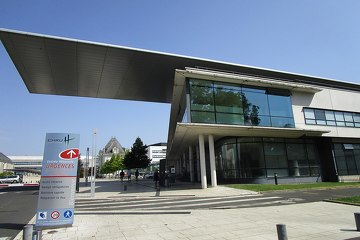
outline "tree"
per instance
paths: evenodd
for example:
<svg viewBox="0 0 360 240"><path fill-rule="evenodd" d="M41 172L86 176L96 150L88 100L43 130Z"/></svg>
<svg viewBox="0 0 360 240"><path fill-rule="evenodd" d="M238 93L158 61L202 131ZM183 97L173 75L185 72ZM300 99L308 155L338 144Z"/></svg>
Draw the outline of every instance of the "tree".
<svg viewBox="0 0 360 240"><path fill-rule="evenodd" d="M112 162L111 163L111 167L113 171L118 171L124 169L124 161L121 155L119 154L117 154L114 158Z"/></svg>
<svg viewBox="0 0 360 240"><path fill-rule="evenodd" d="M138 137L135 141L130 151L126 151L124 159L124 164L128 169L139 168L147 168L151 161L148 157L147 154L147 146L143 144L142 140Z"/></svg>
<svg viewBox="0 0 360 240"><path fill-rule="evenodd" d="M13 175L13 173L11 172L2 172L1 174L0 172L0 177L4 177Z"/></svg>
<svg viewBox="0 0 360 240"><path fill-rule="evenodd" d="M110 160L105 162L102 167L100 173L103 174L107 174L112 173L116 171L120 170L124 168L123 160L120 154L115 155L113 154Z"/></svg>

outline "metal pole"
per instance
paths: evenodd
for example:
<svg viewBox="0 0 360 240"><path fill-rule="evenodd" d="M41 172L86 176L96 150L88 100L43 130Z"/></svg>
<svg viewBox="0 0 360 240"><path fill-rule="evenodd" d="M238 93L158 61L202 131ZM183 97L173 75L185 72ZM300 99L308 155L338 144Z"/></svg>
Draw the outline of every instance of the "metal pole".
<svg viewBox="0 0 360 240"><path fill-rule="evenodd" d="M95 137L94 135L95 140L94 145L95 143L94 147L95 149L95 153L94 166L94 184L95 186L96 174L97 156L97 151L96 147L97 149L96 143L97 131L95 128L94 133Z"/></svg>
<svg viewBox="0 0 360 240"><path fill-rule="evenodd" d="M85 171L85 185L88 186L88 173L89 157L89 146L87 149L86 156Z"/></svg>
<svg viewBox="0 0 360 240"><path fill-rule="evenodd" d="M357 231L360 231L360 213L358 212L359 213L354 213L355 220Z"/></svg>
<svg viewBox="0 0 360 240"><path fill-rule="evenodd" d="M93 136L93 140L92 145L93 143L92 152L92 160L93 166L92 164L91 181L91 197L94 197L95 195L95 186L96 168L96 129L94 129Z"/></svg>
<svg viewBox="0 0 360 240"><path fill-rule="evenodd" d="M276 226L277 228L278 240L288 240L286 229L286 225L284 224L277 224Z"/></svg>
<svg viewBox="0 0 360 240"><path fill-rule="evenodd" d="M32 240L33 230L33 225L31 224L27 224L29 225L24 226L23 231L23 240Z"/></svg>
<svg viewBox="0 0 360 240"><path fill-rule="evenodd" d="M277 173L274 173L275 186L276 185L278 185L278 178Z"/></svg>
<svg viewBox="0 0 360 240"><path fill-rule="evenodd" d="M36 230L34 235L33 236L33 240L42 240L42 230Z"/></svg>
<svg viewBox="0 0 360 240"><path fill-rule="evenodd" d="M77 194L79 192L80 178L80 171L81 173L80 169L81 171L80 166L81 160L80 160L81 158L79 153L78 162L77 170L76 185L76 190Z"/></svg>

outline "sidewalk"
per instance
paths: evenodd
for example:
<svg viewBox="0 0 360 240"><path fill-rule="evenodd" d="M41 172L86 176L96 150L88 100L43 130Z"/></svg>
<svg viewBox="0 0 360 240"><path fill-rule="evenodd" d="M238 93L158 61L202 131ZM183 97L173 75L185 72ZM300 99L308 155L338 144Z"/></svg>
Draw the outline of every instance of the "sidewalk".
<svg viewBox="0 0 360 240"><path fill-rule="evenodd" d="M360 239L360 232L356 231L353 213L360 211L359 207L325 202L310 203L265 207L209 210L209 209L174 212L133 212L109 211L98 213L75 214L75 219L72 227L43 230L43 239L77 239L81 240L100 239L141 240L152 239L193 239L197 240L210 239L241 239L252 240L277 239L276 224L286 224L288 238L300 240L311 239L322 239L332 240L356 238ZM172 188L156 191L153 187L151 181L134 183L122 183L118 181L97 181L95 199L103 200L114 198L155 197L170 196L175 197L194 196L198 197L227 196L258 194L250 191L233 189L220 186L214 188L200 189L200 185L194 185L186 183L179 183ZM81 187L76 199L90 199L90 183L88 187ZM127 191L123 191L125 184L127 185Z"/></svg>

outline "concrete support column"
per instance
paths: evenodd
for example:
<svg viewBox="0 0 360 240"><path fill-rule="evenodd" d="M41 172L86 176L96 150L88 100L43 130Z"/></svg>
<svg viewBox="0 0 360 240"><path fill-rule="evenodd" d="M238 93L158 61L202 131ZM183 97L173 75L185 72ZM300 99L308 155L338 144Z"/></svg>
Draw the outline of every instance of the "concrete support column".
<svg viewBox="0 0 360 240"><path fill-rule="evenodd" d="M210 162L211 180L212 187L216 187L217 185L217 177L216 170L215 157L214 140L213 135L209 135L208 137L209 143L209 148Z"/></svg>
<svg viewBox="0 0 360 240"><path fill-rule="evenodd" d="M182 175L183 173L183 176L186 171L186 167L187 169L186 165L187 167L186 155L184 151L183 155L182 160L183 158L182 165Z"/></svg>
<svg viewBox="0 0 360 240"><path fill-rule="evenodd" d="M176 169L177 167L176 172L178 175L181 173L181 158L182 157L178 158L177 163Z"/></svg>
<svg viewBox="0 0 360 240"><path fill-rule="evenodd" d="M196 148L196 153L197 169L197 182L200 182L201 181L200 166L200 158L199 149L199 145L197 145Z"/></svg>
<svg viewBox="0 0 360 240"><path fill-rule="evenodd" d="M205 156L205 148L204 139L204 135L199 135L199 141L200 163L201 181L202 189L206 189L207 187L206 167Z"/></svg>
<svg viewBox="0 0 360 240"><path fill-rule="evenodd" d="M193 150L192 146L189 146L189 156L190 172L190 182L194 182L194 170L193 155Z"/></svg>

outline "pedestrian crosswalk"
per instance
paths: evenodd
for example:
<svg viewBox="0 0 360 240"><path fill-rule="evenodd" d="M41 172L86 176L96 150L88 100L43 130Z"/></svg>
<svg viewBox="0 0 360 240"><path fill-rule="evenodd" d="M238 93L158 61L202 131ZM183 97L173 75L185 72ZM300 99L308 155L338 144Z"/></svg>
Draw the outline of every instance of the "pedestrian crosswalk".
<svg viewBox="0 0 360 240"><path fill-rule="evenodd" d="M122 197L114 198L92 199L77 199L75 204L76 212L89 212L118 211L142 210L151 211L185 210L206 209L217 209L240 208L270 206L284 204L285 199L275 196L264 196L260 194L258 195L245 195L235 196L213 197L178 196L160 197ZM288 204L294 203L296 202L288 202Z"/></svg>

